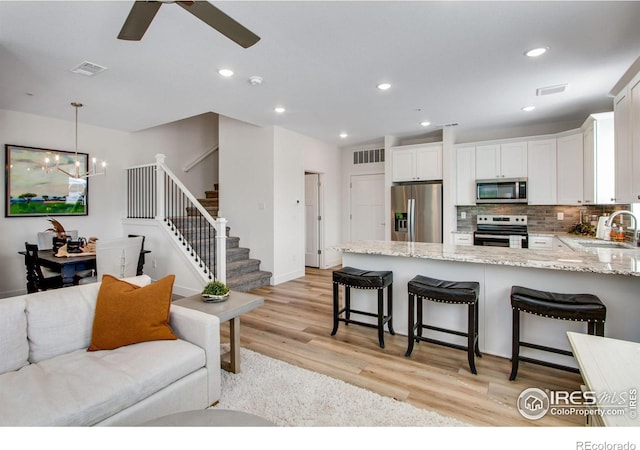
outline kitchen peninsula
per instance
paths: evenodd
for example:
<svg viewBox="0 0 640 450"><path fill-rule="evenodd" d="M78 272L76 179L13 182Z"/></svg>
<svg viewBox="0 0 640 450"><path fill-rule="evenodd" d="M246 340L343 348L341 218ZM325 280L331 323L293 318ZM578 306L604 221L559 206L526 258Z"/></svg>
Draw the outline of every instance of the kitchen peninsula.
<svg viewBox="0 0 640 450"><path fill-rule="evenodd" d="M343 265L372 270L391 270L394 274L393 301L393 321L396 332L406 335L408 309L407 284L416 274L452 281L476 281L480 283L479 345L482 352L508 358L511 354L511 319L510 290L513 285L564 293L589 293L599 296L608 309L604 336L626 340L640 342L640 328L636 325L640 314L640 249L626 249L587 247L584 239L561 237L569 250L538 250L480 246L458 246L447 244L386 241L360 241L334 247L343 253ZM566 335L567 331L586 332L586 324L527 315L523 315L521 323L522 339L543 345L571 350ZM466 330L466 308L430 302L425 307L425 323L461 330ZM576 367L572 358L523 348L528 356ZM374 302L367 291L352 292L352 307L364 310L373 308ZM438 335L438 338L461 344L455 337Z"/></svg>

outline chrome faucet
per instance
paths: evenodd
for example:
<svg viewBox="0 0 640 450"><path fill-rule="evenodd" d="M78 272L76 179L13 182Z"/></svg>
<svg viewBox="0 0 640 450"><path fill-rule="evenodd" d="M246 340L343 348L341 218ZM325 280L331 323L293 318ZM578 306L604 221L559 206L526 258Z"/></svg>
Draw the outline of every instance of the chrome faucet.
<svg viewBox="0 0 640 450"><path fill-rule="evenodd" d="M631 216L634 220L633 244L634 248L638 246L638 236L640 231L638 228L638 219L633 212L626 210L621 210L613 213L608 219L605 226L611 227L613 223L613 219L617 216L623 214L627 214Z"/></svg>

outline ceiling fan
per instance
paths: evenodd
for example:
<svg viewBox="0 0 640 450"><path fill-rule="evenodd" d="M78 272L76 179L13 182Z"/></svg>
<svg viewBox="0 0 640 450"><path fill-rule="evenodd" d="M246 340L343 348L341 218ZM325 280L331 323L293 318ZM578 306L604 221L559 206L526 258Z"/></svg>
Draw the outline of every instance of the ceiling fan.
<svg viewBox="0 0 640 450"><path fill-rule="evenodd" d="M173 3L177 4L196 17L244 48L248 48L258 42L260 38L216 7L206 1L135 1L133 6L119 34L118 39L140 41L163 3Z"/></svg>

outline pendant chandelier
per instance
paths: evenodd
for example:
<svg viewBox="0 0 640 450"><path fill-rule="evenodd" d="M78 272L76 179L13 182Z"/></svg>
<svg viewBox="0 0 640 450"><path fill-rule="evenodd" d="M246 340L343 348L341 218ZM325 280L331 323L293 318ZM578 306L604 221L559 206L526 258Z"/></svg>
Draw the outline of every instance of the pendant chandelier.
<svg viewBox="0 0 640 450"><path fill-rule="evenodd" d="M103 160L100 164L100 172L98 170L96 157L92 158L91 169L84 173L81 172L80 167L80 160L78 154L78 109L84 106L83 104L78 102L72 102L71 104L75 109L75 148L74 167L71 172L64 169L59 165L59 155L55 155L55 168L69 177L78 179L87 178L98 175L106 175L106 161ZM50 160L47 156L45 159L45 167L47 171L50 171Z"/></svg>

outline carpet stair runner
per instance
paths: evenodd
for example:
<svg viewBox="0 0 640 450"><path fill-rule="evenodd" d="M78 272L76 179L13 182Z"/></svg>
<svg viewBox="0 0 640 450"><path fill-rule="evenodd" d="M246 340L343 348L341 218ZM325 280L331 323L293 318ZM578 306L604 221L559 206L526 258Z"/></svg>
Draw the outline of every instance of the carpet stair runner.
<svg viewBox="0 0 640 450"><path fill-rule="evenodd" d="M270 284L271 272L264 271L260 270L260 260L250 258L250 249L246 248L240 247L240 238L229 235L230 227L227 227L227 234L226 245L227 253L226 257L227 265L227 284L230 289L241 292L246 292ZM216 183L215 190L205 192L206 198L198 200L213 217L217 218L219 209L218 202L218 186ZM198 221L193 221L188 226L177 224L178 227L187 240L190 240L188 229L198 223ZM197 216L195 207L188 207L187 214L193 217ZM190 244L197 248L196 242L190 242ZM206 244L207 239L203 239L204 243Z"/></svg>

